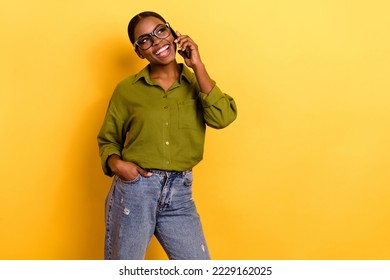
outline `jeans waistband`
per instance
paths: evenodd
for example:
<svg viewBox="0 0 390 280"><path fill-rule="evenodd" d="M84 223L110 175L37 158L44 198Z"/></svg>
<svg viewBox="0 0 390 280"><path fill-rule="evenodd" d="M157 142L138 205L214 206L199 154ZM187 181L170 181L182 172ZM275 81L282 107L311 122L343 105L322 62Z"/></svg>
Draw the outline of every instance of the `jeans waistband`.
<svg viewBox="0 0 390 280"><path fill-rule="evenodd" d="M160 175L183 175L183 176L187 174L192 173L192 169L191 169L184 171L170 171L155 169L151 169L145 168L144 170L148 172L149 172Z"/></svg>

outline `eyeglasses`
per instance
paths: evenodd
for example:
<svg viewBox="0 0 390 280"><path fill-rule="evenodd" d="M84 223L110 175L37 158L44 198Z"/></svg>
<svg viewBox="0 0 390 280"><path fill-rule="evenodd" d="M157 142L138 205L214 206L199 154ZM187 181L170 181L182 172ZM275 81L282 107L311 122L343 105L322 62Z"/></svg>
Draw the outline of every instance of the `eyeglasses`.
<svg viewBox="0 0 390 280"><path fill-rule="evenodd" d="M168 37L171 34L169 22L164 24L161 24L157 25L155 29L150 33L148 34L142 35L135 41L134 46L135 47L139 46L138 47L142 50L146 50L150 48L153 45L154 41L153 36L160 39L164 39Z"/></svg>

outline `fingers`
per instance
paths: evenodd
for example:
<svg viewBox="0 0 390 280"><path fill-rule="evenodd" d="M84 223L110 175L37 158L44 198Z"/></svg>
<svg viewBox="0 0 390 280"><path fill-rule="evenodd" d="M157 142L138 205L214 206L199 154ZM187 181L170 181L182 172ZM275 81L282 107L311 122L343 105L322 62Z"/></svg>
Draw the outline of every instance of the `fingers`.
<svg viewBox="0 0 390 280"><path fill-rule="evenodd" d="M195 43L190 37L186 35L182 35L181 33L177 31L176 33L178 37L175 41L178 45L178 47L182 50L190 49L191 50L195 50L197 49L197 45Z"/></svg>
<svg viewBox="0 0 390 280"><path fill-rule="evenodd" d="M141 176L145 177L149 177L152 176L153 173L152 172L148 172L143 169L139 167L138 168L138 172Z"/></svg>
<svg viewBox="0 0 390 280"><path fill-rule="evenodd" d="M140 168L133 173L131 172L121 175L117 175L123 180L128 181L132 181L136 179L139 175L143 177L149 177L153 175L153 173L149 172L146 171Z"/></svg>
<svg viewBox="0 0 390 280"><path fill-rule="evenodd" d="M143 169L137 165L131 162L127 162L122 160L118 161L118 162L114 172L117 176L123 180L130 181L134 180L138 175L140 175L144 177L149 177L153 174L150 172L148 172Z"/></svg>
<svg viewBox="0 0 390 280"><path fill-rule="evenodd" d="M189 49L181 50L179 48L178 53L185 59L190 59L191 57L191 53Z"/></svg>

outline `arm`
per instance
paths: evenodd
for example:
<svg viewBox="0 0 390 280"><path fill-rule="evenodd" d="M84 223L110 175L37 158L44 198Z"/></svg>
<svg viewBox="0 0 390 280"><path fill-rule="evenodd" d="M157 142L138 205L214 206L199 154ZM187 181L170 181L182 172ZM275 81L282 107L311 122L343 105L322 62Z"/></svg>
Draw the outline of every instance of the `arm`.
<svg viewBox="0 0 390 280"><path fill-rule="evenodd" d="M204 118L207 124L211 127L218 129L225 128L236 119L237 115L237 107L234 99L230 96L224 93L215 85L209 94L205 94L201 92L200 97L203 108L203 112Z"/></svg>
<svg viewBox="0 0 390 280"><path fill-rule="evenodd" d="M185 35L181 35L178 31L177 33L178 37L175 41L180 49L179 52L183 57L185 62L188 67L192 68L197 79L201 92L207 94L211 91L214 86L214 84L212 80L208 74L205 66L201 60L197 45L195 43L191 38ZM183 50L190 50L190 57L188 58L183 54Z"/></svg>
<svg viewBox="0 0 390 280"><path fill-rule="evenodd" d="M115 155L120 157L123 146L125 135L122 122L117 109L112 99L111 99L103 124L100 130L97 138L102 167L105 174L109 176L115 175L108 164L108 160L110 156Z"/></svg>
<svg viewBox="0 0 390 280"><path fill-rule="evenodd" d="M100 156L101 156L102 166L104 173L109 176L117 175L120 179L128 181L134 180L139 174L143 176L150 176L151 174L145 171L140 167L134 163L125 161L121 159L121 154L125 139L126 139L127 127L127 122L125 121L128 117L125 111L121 111L116 104L124 104L123 100L118 101L114 93L113 97L110 102L102 127L98 135L98 141Z"/></svg>
<svg viewBox="0 0 390 280"><path fill-rule="evenodd" d="M187 66L193 69L195 75L201 92L200 95L204 111L204 117L207 124L214 128L223 128L227 126L237 118L237 107L233 98L228 95L223 93L215 84L215 83L210 77L200 57L198 47L192 39L186 35L182 35L177 31L178 38L175 41L180 49L179 52L182 55ZM183 50L190 50L190 56L189 58L183 55Z"/></svg>

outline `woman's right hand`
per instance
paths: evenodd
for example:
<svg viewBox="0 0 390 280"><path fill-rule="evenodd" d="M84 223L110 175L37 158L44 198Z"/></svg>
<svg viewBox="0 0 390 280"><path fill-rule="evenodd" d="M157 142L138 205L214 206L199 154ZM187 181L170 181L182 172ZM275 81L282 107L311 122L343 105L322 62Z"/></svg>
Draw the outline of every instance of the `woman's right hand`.
<svg viewBox="0 0 390 280"><path fill-rule="evenodd" d="M138 175L140 175L144 177L149 177L153 174L152 173L146 171L139 166L134 163L125 161L120 158L119 156L114 154L109 157L108 161L108 165L114 174L115 173L121 180L128 181L132 181L136 179Z"/></svg>

